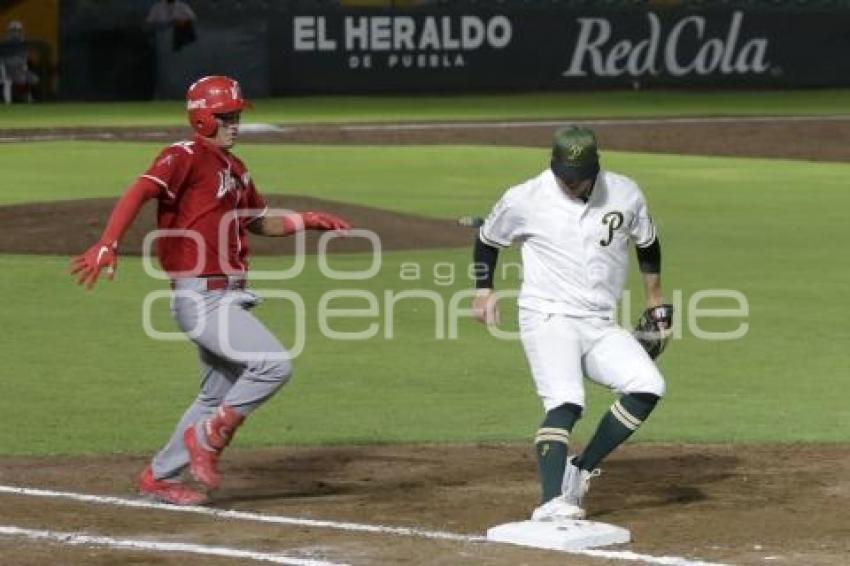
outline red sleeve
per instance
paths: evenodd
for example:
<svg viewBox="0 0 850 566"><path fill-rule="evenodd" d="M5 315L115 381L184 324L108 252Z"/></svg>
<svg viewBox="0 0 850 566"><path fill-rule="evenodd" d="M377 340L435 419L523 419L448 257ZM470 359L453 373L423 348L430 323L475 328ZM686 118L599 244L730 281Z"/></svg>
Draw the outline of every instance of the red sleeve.
<svg viewBox="0 0 850 566"><path fill-rule="evenodd" d="M111 245L120 240L138 214L145 202L155 197L160 193L160 189L150 179L142 178L134 182L117 202L101 237L101 241Z"/></svg>
<svg viewBox="0 0 850 566"><path fill-rule="evenodd" d="M191 168L193 157L195 153L194 142L180 142L164 149L149 168L141 177L155 183L160 189L160 200L174 201L183 189Z"/></svg>

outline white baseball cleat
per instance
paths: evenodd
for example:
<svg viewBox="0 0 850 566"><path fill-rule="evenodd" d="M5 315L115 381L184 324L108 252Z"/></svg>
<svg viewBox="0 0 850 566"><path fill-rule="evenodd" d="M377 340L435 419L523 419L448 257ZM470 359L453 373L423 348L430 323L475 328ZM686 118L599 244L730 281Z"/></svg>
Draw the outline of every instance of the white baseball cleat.
<svg viewBox="0 0 850 566"><path fill-rule="evenodd" d="M562 494L547 502L535 509L532 515L532 520L539 521L553 521L580 520L586 518L586 512L582 505L583 499L589 488L590 479L601 475L601 470L597 469L590 471L581 470L573 464L574 456L567 461L562 488Z"/></svg>
<svg viewBox="0 0 850 566"><path fill-rule="evenodd" d="M592 478L597 477L601 474L601 470L597 469L590 471L582 470L574 465L575 457L571 457L567 462L562 487L562 497L568 502L581 509L583 500L589 488L589 483Z"/></svg>
<svg viewBox="0 0 850 566"><path fill-rule="evenodd" d="M534 521L549 522L556 522L570 520L577 520L584 519L586 515L585 510L578 506L570 503L562 495L556 497L536 508L533 512L531 518Z"/></svg>

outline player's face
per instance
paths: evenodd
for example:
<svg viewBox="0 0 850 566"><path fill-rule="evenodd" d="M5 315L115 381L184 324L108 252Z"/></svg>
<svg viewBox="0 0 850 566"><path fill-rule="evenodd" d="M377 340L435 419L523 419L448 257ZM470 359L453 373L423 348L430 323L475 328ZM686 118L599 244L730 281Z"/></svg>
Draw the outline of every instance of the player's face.
<svg viewBox="0 0 850 566"><path fill-rule="evenodd" d="M583 198L587 196L593 185L593 179L577 179L572 181L568 181L556 177L558 183L561 188L571 196L574 198Z"/></svg>
<svg viewBox="0 0 850 566"><path fill-rule="evenodd" d="M238 134L241 117L241 110L229 113L216 115L216 120L218 124L218 128L214 140L215 144L220 147L225 149L229 149L235 145Z"/></svg>

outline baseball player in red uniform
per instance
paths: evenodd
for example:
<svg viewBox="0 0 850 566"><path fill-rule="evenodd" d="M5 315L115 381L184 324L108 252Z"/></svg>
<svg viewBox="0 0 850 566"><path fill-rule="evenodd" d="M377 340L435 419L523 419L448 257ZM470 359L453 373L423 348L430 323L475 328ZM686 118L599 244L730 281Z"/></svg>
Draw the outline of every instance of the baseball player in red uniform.
<svg viewBox="0 0 850 566"><path fill-rule="evenodd" d="M149 169L134 182L118 202L99 241L72 261L71 272L90 290L104 268L111 280L117 265L118 243L147 200L158 200L158 229L169 231L157 240L157 251L162 268L169 274L174 292L171 308L174 319L198 347L201 369L201 391L180 420L167 444L157 453L138 479L140 493L157 500L180 505L204 504L208 498L206 491L219 487L218 458L244 419L288 381L292 371L288 353L273 334L248 311L261 299L246 289L249 249L245 231L266 236L286 236L301 230L347 230L350 226L345 220L323 212L294 213L283 216L270 216L263 197L258 192L244 163L230 152L237 138L242 109L250 107L235 80L222 76L209 76L196 81L187 91L188 116L195 137L164 148ZM207 488L200 491L179 479L187 465L193 477Z"/></svg>

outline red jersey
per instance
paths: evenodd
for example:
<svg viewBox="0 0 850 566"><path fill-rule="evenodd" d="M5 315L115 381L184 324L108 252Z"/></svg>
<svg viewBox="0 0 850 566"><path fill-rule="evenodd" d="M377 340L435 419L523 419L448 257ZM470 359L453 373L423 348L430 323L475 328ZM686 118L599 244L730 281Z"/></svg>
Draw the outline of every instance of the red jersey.
<svg viewBox="0 0 850 566"><path fill-rule="evenodd" d="M247 224L266 213L267 205L257 190L244 163L232 154L197 136L193 140L176 143L164 149L142 177L154 181L160 188L158 208L158 229L163 230L179 230L193 233L185 235L164 235L157 239L157 250L162 268L174 277L191 277L221 274L242 274L248 270L248 247L246 231Z"/></svg>

